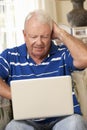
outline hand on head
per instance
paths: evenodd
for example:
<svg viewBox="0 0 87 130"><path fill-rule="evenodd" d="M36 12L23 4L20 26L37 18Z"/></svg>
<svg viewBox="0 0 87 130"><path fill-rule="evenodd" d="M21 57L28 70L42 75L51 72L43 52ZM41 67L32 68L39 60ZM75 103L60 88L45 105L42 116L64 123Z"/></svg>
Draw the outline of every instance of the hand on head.
<svg viewBox="0 0 87 130"><path fill-rule="evenodd" d="M61 29L55 22L54 20L53 22L53 26L52 35L52 39L55 40L55 38L58 42L59 44L61 41L60 37Z"/></svg>

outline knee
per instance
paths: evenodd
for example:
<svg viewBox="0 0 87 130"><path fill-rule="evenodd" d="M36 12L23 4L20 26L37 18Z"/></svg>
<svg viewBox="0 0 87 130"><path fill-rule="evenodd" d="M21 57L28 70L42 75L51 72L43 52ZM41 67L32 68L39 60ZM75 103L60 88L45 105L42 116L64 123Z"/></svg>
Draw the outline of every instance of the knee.
<svg viewBox="0 0 87 130"><path fill-rule="evenodd" d="M84 127L85 122L82 116L77 114L75 114L65 119L67 123L68 126L74 128L79 128L80 126L80 128L83 127Z"/></svg>
<svg viewBox="0 0 87 130"><path fill-rule="evenodd" d="M71 117L70 126L75 129L80 130L78 129L85 130L87 129L87 125L85 121L82 116L81 116L77 114L76 114L72 116Z"/></svg>
<svg viewBox="0 0 87 130"><path fill-rule="evenodd" d="M73 123L75 125L79 124L77 125L82 124L84 123L84 121L83 117L77 114L73 114L75 115L71 116L71 120L70 118L72 124Z"/></svg>
<svg viewBox="0 0 87 130"><path fill-rule="evenodd" d="M61 129L68 130L85 130L85 122L83 118L82 117L82 116L76 114L71 116L70 116L62 120L55 124L55 127L54 125L53 130L57 130L58 129L63 130ZM87 128L87 127L86 126L86 128Z"/></svg>
<svg viewBox="0 0 87 130"><path fill-rule="evenodd" d="M33 127L25 122L26 121L17 121L13 120L6 126L5 130L34 130L34 127Z"/></svg>
<svg viewBox="0 0 87 130"><path fill-rule="evenodd" d="M5 129L6 130L13 130L13 129L14 127L14 130L17 125L17 124L13 119L12 121L8 123Z"/></svg>

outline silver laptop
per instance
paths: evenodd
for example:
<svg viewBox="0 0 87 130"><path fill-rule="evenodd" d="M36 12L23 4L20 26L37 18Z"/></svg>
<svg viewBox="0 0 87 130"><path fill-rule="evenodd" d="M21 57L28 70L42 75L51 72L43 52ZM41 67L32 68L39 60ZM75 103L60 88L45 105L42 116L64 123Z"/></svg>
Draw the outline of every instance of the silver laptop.
<svg viewBox="0 0 87 130"><path fill-rule="evenodd" d="M73 107L72 90L72 86L71 77L69 76L57 76L59 77L41 78L33 79L19 80L11 81L11 85L12 101L13 112L13 116L15 120L30 119L44 118L49 117L55 117L60 116L69 115L73 114Z"/></svg>

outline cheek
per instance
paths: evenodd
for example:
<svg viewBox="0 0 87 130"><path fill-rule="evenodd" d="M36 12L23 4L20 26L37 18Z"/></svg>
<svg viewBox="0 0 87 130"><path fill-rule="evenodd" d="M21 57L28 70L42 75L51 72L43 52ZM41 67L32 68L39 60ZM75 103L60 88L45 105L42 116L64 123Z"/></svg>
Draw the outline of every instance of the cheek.
<svg viewBox="0 0 87 130"><path fill-rule="evenodd" d="M51 44L50 45L50 41L46 43L48 44L45 45L45 49L48 50L49 49Z"/></svg>
<svg viewBox="0 0 87 130"><path fill-rule="evenodd" d="M28 48L30 48L34 45L33 44L29 39L25 39L27 40L25 41Z"/></svg>
<svg viewBox="0 0 87 130"><path fill-rule="evenodd" d="M32 44L31 44L28 42L26 42L27 49L30 51L32 50Z"/></svg>

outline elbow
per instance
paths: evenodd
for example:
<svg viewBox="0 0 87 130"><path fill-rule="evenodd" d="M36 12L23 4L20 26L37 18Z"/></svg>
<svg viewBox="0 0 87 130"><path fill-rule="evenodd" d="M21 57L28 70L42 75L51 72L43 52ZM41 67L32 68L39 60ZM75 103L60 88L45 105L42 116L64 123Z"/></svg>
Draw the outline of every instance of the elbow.
<svg viewBox="0 0 87 130"><path fill-rule="evenodd" d="M74 66L79 69L83 69L87 68L87 57L84 61L84 59L80 60L82 59L78 60L74 60L73 63Z"/></svg>

